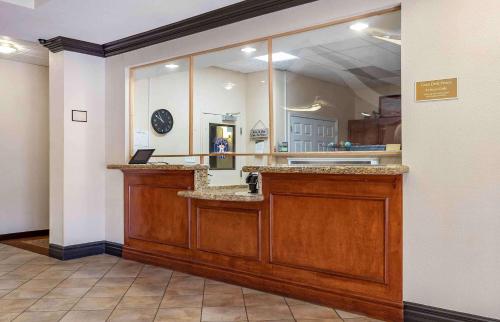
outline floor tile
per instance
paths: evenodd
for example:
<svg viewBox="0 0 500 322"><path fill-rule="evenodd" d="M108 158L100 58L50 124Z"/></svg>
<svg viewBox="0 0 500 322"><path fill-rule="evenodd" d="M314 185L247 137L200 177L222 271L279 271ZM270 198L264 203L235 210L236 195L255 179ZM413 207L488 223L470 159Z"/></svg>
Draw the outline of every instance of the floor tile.
<svg viewBox="0 0 500 322"><path fill-rule="evenodd" d="M233 285L227 284L209 284L205 285L205 294L242 294L242 290L241 287Z"/></svg>
<svg viewBox="0 0 500 322"><path fill-rule="evenodd" d="M124 296L118 306L118 309L141 308L158 308L162 300L162 296L141 296L137 297L133 296Z"/></svg>
<svg viewBox="0 0 500 322"><path fill-rule="evenodd" d="M73 309L74 310L84 311L85 310L103 310L114 309L118 304L121 298L122 297L106 297L102 298L96 297L82 297L78 302Z"/></svg>
<svg viewBox="0 0 500 322"><path fill-rule="evenodd" d="M247 321L247 317L246 312L244 307L203 307L202 312L202 321Z"/></svg>
<svg viewBox="0 0 500 322"><path fill-rule="evenodd" d="M51 290L47 289L21 289L19 288L12 291L3 297L3 299L36 299L40 298L46 294Z"/></svg>
<svg viewBox="0 0 500 322"><path fill-rule="evenodd" d="M167 294L163 299L160 305L161 308L167 308L184 307L201 308L203 296L201 295L171 295Z"/></svg>
<svg viewBox="0 0 500 322"><path fill-rule="evenodd" d="M60 322L83 322L81 321L88 322L105 322L113 310L101 310L99 311L69 311L63 318Z"/></svg>
<svg viewBox="0 0 500 322"><path fill-rule="evenodd" d="M321 306L310 304L306 304L302 305L298 305L290 306L292 312L295 319L332 319L339 318L333 309Z"/></svg>
<svg viewBox="0 0 500 322"><path fill-rule="evenodd" d="M86 295L88 297L120 297L124 295L128 288L127 286L94 286L94 287L90 289Z"/></svg>
<svg viewBox="0 0 500 322"><path fill-rule="evenodd" d="M38 300L35 304L29 307L27 311L67 311L71 309L77 301L77 298L67 298L55 299L47 298L43 298Z"/></svg>
<svg viewBox="0 0 500 322"><path fill-rule="evenodd" d="M159 309L155 321L164 321L162 322L169 321L167 322L174 321L200 321L201 311L199 308L171 308L167 309Z"/></svg>
<svg viewBox="0 0 500 322"><path fill-rule="evenodd" d="M354 313L347 312L342 310L338 310L336 309L337 314L343 319L349 319L360 318L364 318L364 316L363 315L359 315Z"/></svg>
<svg viewBox="0 0 500 322"><path fill-rule="evenodd" d="M203 301L203 307L212 307L233 306L231 307L243 306L245 305L243 299L243 294L234 294L231 293L227 294L205 294Z"/></svg>
<svg viewBox="0 0 500 322"><path fill-rule="evenodd" d="M136 284L134 283L128 290L126 294L126 296L163 296L165 291L165 286L161 285L153 284Z"/></svg>
<svg viewBox="0 0 500 322"><path fill-rule="evenodd" d="M27 282L20 287L23 289L51 289L55 287L62 282L63 279L34 279Z"/></svg>
<svg viewBox="0 0 500 322"><path fill-rule="evenodd" d="M155 309L116 309L109 318L109 322L129 322L127 321L134 322L149 322L154 320L157 310Z"/></svg>
<svg viewBox="0 0 500 322"><path fill-rule="evenodd" d="M122 278L118 277L102 277L96 284L96 286L129 286L134 282L134 278L132 277L126 277Z"/></svg>
<svg viewBox="0 0 500 322"><path fill-rule="evenodd" d="M56 322L60 320L66 313L66 311L57 311L55 312L24 312L17 317L14 321L15 322Z"/></svg>
<svg viewBox="0 0 500 322"><path fill-rule="evenodd" d="M62 282L56 287L61 288L89 288L93 286L97 283L98 279L96 278L68 278Z"/></svg>
<svg viewBox="0 0 500 322"><path fill-rule="evenodd" d="M28 281L25 280L8 279L2 280L4 279L0 279L0 290L11 290L16 288Z"/></svg>
<svg viewBox="0 0 500 322"><path fill-rule="evenodd" d="M0 312L3 313L14 313L19 312L19 313L23 311L37 301L34 299L18 299L14 300L8 299L0 299Z"/></svg>
<svg viewBox="0 0 500 322"><path fill-rule="evenodd" d="M44 296L47 298L59 298L76 297L80 297L84 295L90 289L89 287L81 288L82 287L76 288L72 288L68 287L68 288L57 287Z"/></svg>
<svg viewBox="0 0 500 322"><path fill-rule="evenodd" d="M20 313L0 313L0 322L9 322L14 320Z"/></svg>
<svg viewBox="0 0 500 322"><path fill-rule="evenodd" d="M274 305L270 306L250 306L246 308L249 320L274 320L293 319L292 313L287 305Z"/></svg>
<svg viewBox="0 0 500 322"><path fill-rule="evenodd" d="M271 294L261 293L249 293L244 295L245 306L260 306L281 305L286 305L285 299L283 297Z"/></svg>

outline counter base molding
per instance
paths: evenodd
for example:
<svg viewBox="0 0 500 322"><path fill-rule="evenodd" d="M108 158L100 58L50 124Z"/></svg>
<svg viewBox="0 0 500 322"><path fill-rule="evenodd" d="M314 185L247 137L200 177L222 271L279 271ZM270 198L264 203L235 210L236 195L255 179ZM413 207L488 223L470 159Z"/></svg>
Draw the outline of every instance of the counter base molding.
<svg viewBox="0 0 500 322"><path fill-rule="evenodd" d="M354 175L295 173L262 173L262 202L209 200L185 198L176 194L180 190L192 190L193 174L188 171L171 171L167 173L129 173L125 172L125 244L123 248L124 258L162 266L188 273L300 299L349 311L357 312L388 321L403 321L402 282L402 192L401 175Z"/></svg>

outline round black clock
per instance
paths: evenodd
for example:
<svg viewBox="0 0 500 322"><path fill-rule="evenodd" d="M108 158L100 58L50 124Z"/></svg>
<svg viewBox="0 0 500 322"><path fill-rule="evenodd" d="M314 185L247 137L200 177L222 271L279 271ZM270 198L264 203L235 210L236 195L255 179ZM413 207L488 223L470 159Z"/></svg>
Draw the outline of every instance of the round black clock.
<svg viewBox="0 0 500 322"><path fill-rule="evenodd" d="M154 111L151 117L151 124L153 128L157 133L161 134L165 134L171 131L171 130L173 126L173 118L171 114L168 110L164 109L159 109L155 111Z"/></svg>

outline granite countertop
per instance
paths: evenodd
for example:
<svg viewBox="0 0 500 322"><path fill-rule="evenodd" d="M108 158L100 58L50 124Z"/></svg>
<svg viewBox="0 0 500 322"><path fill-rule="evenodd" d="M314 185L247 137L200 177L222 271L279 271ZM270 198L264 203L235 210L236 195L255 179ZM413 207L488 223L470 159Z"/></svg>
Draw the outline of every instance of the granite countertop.
<svg viewBox="0 0 500 322"><path fill-rule="evenodd" d="M107 165L107 169L117 169L121 170L126 169L134 169L157 170L185 170L189 171L196 170L208 170L208 166L206 165L195 164L193 165L169 164L161 163L149 163L147 164L113 164Z"/></svg>
<svg viewBox="0 0 500 322"><path fill-rule="evenodd" d="M249 202L260 202L264 199L262 194L252 194L248 193L248 186L244 185L240 186L227 186L207 187L201 190L197 190L179 191L178 194L179 196L187 198L207 200L226 201Z"/></svg>
<svg viewBox="0 0 500 322"><path fill-rule="evenodd" d="M332 165L328 166L322 165L306 165L308 166L300 165L280 165L258 166L245 166L241 169L245 172L274 173L296 173L319 174L335 174L358 175L400 175L408 172L409 170L408 166L397 164L391 165Z"/></svg>

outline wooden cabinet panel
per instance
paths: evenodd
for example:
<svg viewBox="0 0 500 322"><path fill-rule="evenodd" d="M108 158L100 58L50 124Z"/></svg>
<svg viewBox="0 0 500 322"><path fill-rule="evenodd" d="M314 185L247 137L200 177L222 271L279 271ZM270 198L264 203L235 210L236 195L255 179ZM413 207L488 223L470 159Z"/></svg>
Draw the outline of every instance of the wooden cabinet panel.
<svg viewBox="0 0 500 322"><path fill-rule="evenodd" d="M385 216L386 212L385 199L381 198L357 198L353 197L282 194L272 194L271 223L271 263L313 271L382 283L385 281L385 239L386 223Z"/></svg>
<svg viewBox="0 0 500 322"><path fill-rule="evenodd" d="M198 251L210 252L228 256L239 257L256 260L260 260L260 249L261 211L244 209L232 208L223 209L204 206L196 208L196 247Z"/></svg>
<svg viewBox="0 0 500 322"><path fill-rule="evenodd" d="M192 190L194 183L194 171L167 171L125 170L125 245L130 245L134 243L143 247L154 248L170 246L185 248L189 248L190 242L189 201L176 195L179 190Z"/></svg>
<svg viewBox="0 0 500 322"><path fill-rule="evenodd" d="M377 119L365 119L361 120L348 120L348 139L351 143L355 144L366 145L374 145L378 144L379 140L379 136L378 123Z"/></svg>
<svg viewBox="0 0 500 322"><path fill-rule="evenodd" d="M129 186L129 198L130 202L129 211L129 238L141 239L154 242L185 247L189 247L189 226L188 203L186 199L177 196L178 189L165 187L134 185Z"/></svg>

